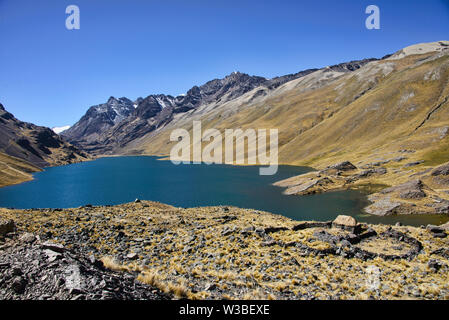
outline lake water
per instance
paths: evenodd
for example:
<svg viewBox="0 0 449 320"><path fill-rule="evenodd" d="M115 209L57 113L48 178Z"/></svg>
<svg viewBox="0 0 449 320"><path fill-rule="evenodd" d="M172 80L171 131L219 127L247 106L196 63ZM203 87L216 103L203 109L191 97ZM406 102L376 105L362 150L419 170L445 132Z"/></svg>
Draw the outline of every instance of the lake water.
<svg viewBox="0 0 449 320"><path fill-rule="evenodd" d="M258 166L198 165L175 165L168 161L161 161L154 157L138 156L136 157L114 157L47 169L34 175L34 180L17 185L0 188L0 207L27 208L68 208L81 206L86 204L99 205L114 205L133 201L137 199L158 201L180 207L227 205L257 209L279 214L298 220L332 220L339 214L351 215L362 221L373 223L393 223L400 221L406 224L415 225L445 222L445 218L437 216L393 217L376 217L363 214L362 210L368 203L364 194L358 191L344 191L308 196L287 196L282 194L283 188L272 186L274 182L309 171L309 167L281 166L275 176L260 176Z"/></svg>

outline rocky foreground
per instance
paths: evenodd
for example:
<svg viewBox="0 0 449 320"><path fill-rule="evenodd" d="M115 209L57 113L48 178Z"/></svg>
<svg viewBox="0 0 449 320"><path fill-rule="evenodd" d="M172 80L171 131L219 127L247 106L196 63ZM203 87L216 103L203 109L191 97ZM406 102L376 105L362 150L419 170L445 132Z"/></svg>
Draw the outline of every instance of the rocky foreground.
<svg viewBox="0 0 449 320"><path fill-rule="evenodd" d="M357 223L352 217L340 216L333 222L297 222L282 216L259 211L229 207L178 208L158 203L138 200L134 203L112 206L86 206L75 209L11 210L0 208L0 299L163 299L168 298L211 299L443 299L449 299L449 252L448 225L417 228L405 226L368 225Z"/></svg>

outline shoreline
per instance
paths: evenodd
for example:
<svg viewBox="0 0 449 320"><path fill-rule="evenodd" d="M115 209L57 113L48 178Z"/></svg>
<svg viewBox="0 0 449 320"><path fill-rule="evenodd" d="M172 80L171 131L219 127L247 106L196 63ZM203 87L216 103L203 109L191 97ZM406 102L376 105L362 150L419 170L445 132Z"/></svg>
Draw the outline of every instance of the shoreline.
<svg viewBox="0 0 449 320"><path fill-rule="evenodd" d="M369 223L373 223L393 225L399 221L404 224L418 226L422 224L431 223L440 224L445 223L449 218L446 214L426 214L396 215L378 221L375 219L376 215L370 214L363 210L359 213L369 219L362 218ZM322 193L326 193L340 191L353 191L360 192L368 201L370 204L369 198L372 193L372 185L379 189L378 185L367 183L366 182L362 185L350 185L337 188L331 188L325 191L319 190L315 190L310 194ZM286 165L293 167L299 167L308 169L309 171L301 175L302 176L293 177L287 179L279 182L275 182L273 185L283 188L285 194L290 188L281 184L283 181L287 181L298 178L298 177L312 175L322 171L317 171L310 167L305 167L294 165ZM102 158L108 158L112 157L116 158L121 157L150 157L159 160L170 161L154 155L104 155L88 160L93 161ZM225 166L232 167L235 165L223 164ZM429 219L420 219L427 216ZM61 209L55 207L49 209ZM368 203L365 207L370 207ZM156 199L147 199L150 200L158 200ZM277 214L283 215L282 212ZM281 193L283 189L279 189ZM101 203L98 205L105 205ZM62 208L68 208L63 206ZM397 216L397 219L393 218ZM418 221L422 220L422 222Z"/></svg>

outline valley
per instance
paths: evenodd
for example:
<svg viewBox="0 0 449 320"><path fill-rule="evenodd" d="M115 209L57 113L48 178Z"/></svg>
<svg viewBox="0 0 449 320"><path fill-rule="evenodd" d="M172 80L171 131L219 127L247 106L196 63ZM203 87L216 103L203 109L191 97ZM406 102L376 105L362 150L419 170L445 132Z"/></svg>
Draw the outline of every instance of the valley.
<svg viewBox="0 0 449 320"><path fill-rule="evenodd" d="M201 121L202 130L213 129L223 132L227 129L241 129L240 139L245 130L253 128L279 129L279 164L307 166L315 168L320 172L333 165L348 161L358 170L345 180L340 171L336 169L323 185L307 191L311 193L352 188L370 190L375 186L394 187L415 181L426 190L423 197L402 199L388 192L373 194L370 199L379 203L367 211L376 215L404 214L449 213L449 185L445 174L429 176L429 172L448 161L449 131L448 108L449 84L449 41L413 45L379 59L366 59L318 69L312 69L279 78L265 79L236 72L224 78L211 81L202 86L194 87L184 96L175 97L154 94L132 102L128 99L111 99L100 107L92 107L80 121L62 134L68 141L95 154L168 156L176 143L169 138L173 130L185 129L192 137L194 121ZM236 159L248 158L256 150L246 149L235 154L234 160L225 163L237 164ZM190 141L190 150L204 150L207 144L197 139ZM126 112L113 113L118 101L126 102ZM296 180L303 183L308 176L293 178L287 186L293 187ZM107 120L115 117L122 119L115 124ZM217 141L209 143L213 146L222 144ZM194 161L191 154L185 161ZM288 194L296 194L291 187ZM101 114L102 108L110 110Z"/></svg>

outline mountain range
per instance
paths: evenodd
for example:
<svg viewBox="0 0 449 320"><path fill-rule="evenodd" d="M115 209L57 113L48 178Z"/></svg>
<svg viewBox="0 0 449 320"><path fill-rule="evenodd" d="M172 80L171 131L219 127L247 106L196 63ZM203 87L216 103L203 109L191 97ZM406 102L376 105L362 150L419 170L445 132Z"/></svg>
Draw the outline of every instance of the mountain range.
<svg viewBox="0 0 449 320"><path fill-rule="evenodd" d="M277 88L288 82L318 71L318 69L311 69L271 79L234 72L222 79L214 79L200 86L194 86L186 94L175 97L163 94L150 95L145 98L139 98L134 101L124 97L120 98L110 97L106 103L90 107L84 116L74 125L61 133L67 140L83 149L95 154L109 154L120 153L122 149L132 142L145 136L155 131L159 131L170 123L177 123L178 119L188 117L205 105L212 105L217 106L236 99L247 93L257 89L253 96L254 100L260 96L267 96ZM377 59L367 59L359 61L353 61L329 67L326 70L345 73L354 71L366 64Z"/></svg>
<svg viewBox="0 0 449 320"><path fill-rule="evenodd" d="M20 122L2 108L2 139L0 146L3 153L39 167L84 160L90 156L119 155L149 155L168 156L175 142L169 140L173 129L183 128L191 132L193 120L201 120L203 130L214 128L222 131L226 129L275 128L279 129L279 162L283 164L308 166L318 169L312 176L294 178L277 184L288 188L288 194L301 194L351 188L366 188L373 196L369 199L375 202L369 213L381 215L399 213L449 213L449 170L445 170L449 156L449 40L413 45L378 59L373 58L349 62L317 69L311 69L271 79L235 72L221 79L215 79L199 86L193 86L186 94L175 97L163 94L154 94L135 100L111 97L105 103L90 107L81 119L58 136L48 129L34 127Z"/></svg>
<svg viewBox="0 0 449 320"><path fill-rule="evenodd" d="M275 128L279 129L279 163L310 166L318 170L310 175L279 182L279 186L287 187L287 194L305 194L351 188L368 190L372 204L366 211L378 215L422 213L431 214L449 213L449 177L446 168L449 157L449 40L412 45L379 59L366 59L318 69L313 69L273 79L267 79L236 72L222 79L213 80L199 87L195 86L184 96L174 97L162 95L152 95L127 104L128 116L123 113L117 123L96 120L108 118L98 113L90 113L94 118L84 117L72 128L62 133L71 143L96 154L134 155L138 154L168 156L175 143L169 140L173 129L184 128L191 133L193 120L201 121L202 129L215 128L222 132L226 129ZM88 135L75 135L77 128L87 131ZM97 127L88 129L88 123L97 123ZM116 103L112 97L107 104ZM351 163L347 167L340 163Z"/></svg>

